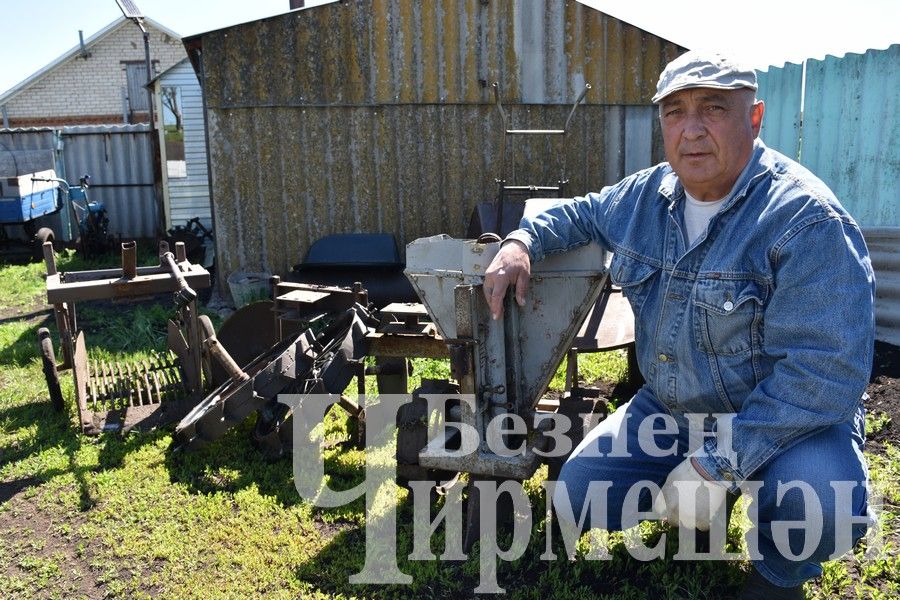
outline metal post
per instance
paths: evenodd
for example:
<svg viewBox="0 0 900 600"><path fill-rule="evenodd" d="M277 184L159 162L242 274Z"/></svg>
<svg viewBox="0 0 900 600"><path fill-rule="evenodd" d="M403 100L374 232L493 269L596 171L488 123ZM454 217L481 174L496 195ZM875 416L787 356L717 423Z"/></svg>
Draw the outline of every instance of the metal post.
<svg viewBox="0 0 900 600"><path fill-rule="evenodd" d="M136 252L136 242L132 241L121 243L123 278L126 279L134 279L137 273Z"/></svg>
<svg viewBox="0 0 900 600"><path fill-rule="evenodd" d="M122 113L123 123L128 124L129 122L129 106L128 99L127 86L122 86L121 90L122 102Z"/></svg>
<svg viewBox="0 0 900 600"><path fill-rule="evenodd" d="M142 31L145 51L145 62L147 74L147 87L149 121L151 132L155 127L155 123L153 111L153 94L149 85L152 79L149 40L149 33L139 19L137 22Z"/></svg>
<svg viewBox="0 0 900 600"><path fill-rule="evenodd" d="M145 63L147 74L147 86L152 81L149 42L149 33L143 23L144 16L142 12L135 4L132 0L116 0L117 3L125 18L132 20L140 29L143 36L145 52ZM151 132L154 128L153 103L152 92L149 87L147 88L148 102L149 120Z"/></svg>

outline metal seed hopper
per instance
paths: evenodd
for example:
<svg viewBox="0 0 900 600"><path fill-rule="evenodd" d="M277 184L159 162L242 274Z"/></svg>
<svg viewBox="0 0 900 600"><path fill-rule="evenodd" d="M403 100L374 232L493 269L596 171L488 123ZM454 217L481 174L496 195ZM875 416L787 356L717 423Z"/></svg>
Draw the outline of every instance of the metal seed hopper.
<svg viewBox="0 0 900 600"><path fill-rule="evenodd" d="M407 274L443 338L450 347L451 373L458 383L460 394L474 398L474 405L460 402L459 420L473 427L484 441L490 420L507 413L517 414L531 427L538 404L555 372L604 286L607 277L603 251L595 245L550 257L534 266L529 294L524 307L518 307L511 292L507 295L503 320L492 321L482 290L484 273L501 246L498 242L487 243L437 236L414 241L407 248ZM421 467L505 478L525 479L532 475L540 462L533 449L542 441L539 432L532 431L527 434L525 453L510 457L497 455L483 443L475 453L461 456L445 450L454 446L448 439L433 439L419 452L418 461Z"/></svg>

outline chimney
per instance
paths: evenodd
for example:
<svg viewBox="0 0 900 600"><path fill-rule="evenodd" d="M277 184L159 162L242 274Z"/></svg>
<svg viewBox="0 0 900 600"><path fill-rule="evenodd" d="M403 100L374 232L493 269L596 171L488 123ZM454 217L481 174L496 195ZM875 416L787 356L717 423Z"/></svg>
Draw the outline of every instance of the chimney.
<svg viewBox="0 0 900 600"><path fill-rule="evenodd" d="M83 29L78 31L79 36L80 56L84 59L90 58L91 54L87 49L85 45L83 34Z"/></svg>
<svg viewBox="0 0 900 600"><path fill-rule="evenodd" d="M292 10L299 9L304 7L304 0L290 0L290 10Z"/></svg>

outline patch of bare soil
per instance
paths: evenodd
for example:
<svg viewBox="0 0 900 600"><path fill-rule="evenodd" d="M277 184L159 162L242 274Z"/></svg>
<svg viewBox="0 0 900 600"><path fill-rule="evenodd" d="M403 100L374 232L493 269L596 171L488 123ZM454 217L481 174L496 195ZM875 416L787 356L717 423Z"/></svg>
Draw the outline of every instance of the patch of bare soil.
<svg viewBox="0 0 900 600"><path fill-rule="evenodd" d="M39 296L32 302L26 305L10 307L0 307L0 323L24 320L30 322L38 320L46 320L52 316L52 307L46 304L43 297Z"/></svg>
<svg viewBox="0 0 900 600"><path fill-rule="evenodd" d="M30 479L20 481L0 482L0 499L5 501L4 509L0 514L0 537L5 540L0 568L4 576L34 583L39 582L46 576L46 586L42 589L25 588L23 597L45 598L56 597L61 591L67 596L97 600L107 597L106 592L96 578L90 566L91 552L87 541L81 539L76 530L80 524L71 520L55 521L45 512L35 505L35 501L24 492L29 487L39 485L40 481Z"/></svg>
<svg viewBox="0 0 900 600"><path fill-rule="evenodd" d="M890 418L890 422L867 438L867 451L878 452L882 450L884 442L889 442L895 445L900 443L900 347L880 342L876 343L872 374L867 391L869 399L866 403L866 408L869 414L867 419L878 419L881 414L885 414Z"/></svg>

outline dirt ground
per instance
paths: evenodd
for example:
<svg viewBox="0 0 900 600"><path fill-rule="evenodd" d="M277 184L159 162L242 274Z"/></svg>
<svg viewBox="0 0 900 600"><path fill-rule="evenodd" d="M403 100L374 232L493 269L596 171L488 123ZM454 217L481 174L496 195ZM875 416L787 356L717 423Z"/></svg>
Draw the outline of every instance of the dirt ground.
<svg viewBox="0 0 900 600"><path fill-rule="evenodd" d="M869 399L866 403L866 407L870 414L875 413L885 413L890 416L890 423L867 440L867 449L874 452L879 451L883 446L883 442L889 441L896 446L900 441L900 347L880 342L876 343L872 374L867 391Z"/></svg>

